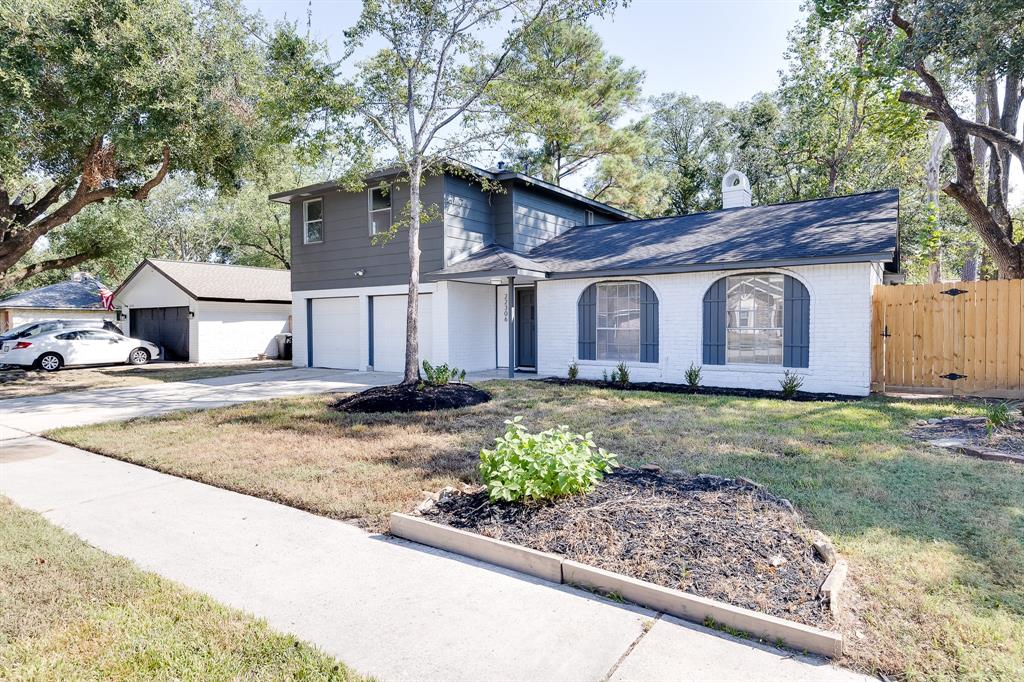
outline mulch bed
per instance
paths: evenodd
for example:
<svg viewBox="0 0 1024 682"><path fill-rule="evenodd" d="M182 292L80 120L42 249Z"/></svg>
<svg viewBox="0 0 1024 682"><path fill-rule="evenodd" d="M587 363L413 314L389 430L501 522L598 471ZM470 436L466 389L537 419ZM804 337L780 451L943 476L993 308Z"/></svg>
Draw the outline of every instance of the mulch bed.
<svg viewBox="0 0 1024 682"><path fill-rule="evenodd" d="M919 440L932 441L962 441L963 445L993 450L1013 455L1024 457L1024 422L1019 420L995 429L990 434L986 427L987 419L983 417L954 417L938 419L919 420L911 432L911 436Z"/></svg>
<svg viewBox="0 0 1024 682"><path fill-rule="evenodd" d="M374 387L343 398L334 404L334 409L345 412L362 413L405 412L428 411L466 407L486 402L491 399L490 394L471 385L450 383L443 386L418 385L393 385Z"/></svg>
<svg viewBox="0 0 1024 682"><path fill-rule="evenodd" d="M628 391L645 391L680 394L708 395L784 399L802 402L827 401L834 402L850 402L864 400L862 396L828 393L819 393L799 391L792 397L786 398L780 390L748 389L702 386L695 388L685 384L658 382L631 382L625 385L610 381L583 379L569 380L565 378L547 377L532 380L540 382L564 386L578 385Z"/></svg>
<svg viewBox="0 0 1024 682"><path fill-rule="evenodd" d="M815 534L804 526L788 501L770 495L754 483L706 475L686 477L645 470L618 469L588 493L541 504L490 503L486 492L445 494L421 513L428 519L498 539L557 554L596 567L802 623L827 628L834 623L827 605L818 598L818 589L832 567L818 558L811 544Z"/></svg>

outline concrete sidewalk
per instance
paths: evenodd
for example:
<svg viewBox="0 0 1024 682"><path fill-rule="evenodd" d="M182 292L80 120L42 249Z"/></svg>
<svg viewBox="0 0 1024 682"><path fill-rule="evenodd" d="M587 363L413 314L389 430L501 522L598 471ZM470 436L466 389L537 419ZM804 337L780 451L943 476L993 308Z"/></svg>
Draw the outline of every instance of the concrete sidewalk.
<svg viewBox="0 0 1024 682"><path fill-rule="evenodd" d="M360 671L387 680L733 680L867 680L826 662L744 642L639 608L617 604L590 594L384 536L368 534L351 525L92 454L33 436L0 442L0 493L100 548L268 620L272 626L318 645Z"/></svg>
<svg viewBox="0 0 1024 682"><path fill-rule="evenodd" d="M117 388L74 391L50 395L0 400L0 440L41 433L55 428L157 415L182 409L206 409L256 400L315 393L362 390L370 386L393 383L400 379L400 375L393 373L365 373L341 370L293 368L186 381Z"/></svg>

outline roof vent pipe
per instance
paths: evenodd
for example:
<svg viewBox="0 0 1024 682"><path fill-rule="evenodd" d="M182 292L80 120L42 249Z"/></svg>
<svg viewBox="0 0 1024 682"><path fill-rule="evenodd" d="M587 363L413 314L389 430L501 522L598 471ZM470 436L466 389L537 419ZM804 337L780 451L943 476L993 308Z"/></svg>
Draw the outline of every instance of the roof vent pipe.
<svg viewBox="0 0 1024 682"><path fill-rule="evenodd" d="M724 176L722 184L722 190L723 208L726 209L742 207L749 207L753 204L751 200L752 195L749 181L745 174L735 169L730 169Z"/></svg>

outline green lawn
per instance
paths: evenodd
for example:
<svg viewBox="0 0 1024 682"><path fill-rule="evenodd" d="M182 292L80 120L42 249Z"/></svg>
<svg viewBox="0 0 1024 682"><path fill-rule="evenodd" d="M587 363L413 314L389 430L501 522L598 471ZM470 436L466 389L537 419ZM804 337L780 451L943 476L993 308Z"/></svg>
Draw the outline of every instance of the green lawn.
<svg viewBox="0 0 1024 682"><path fill-rule="evenodd" d="M518 414L535 430L563 423L578 431L593 431L596 442L618 453L625 464L657 463L667 469L753 478L775 493L791 499L816 527L831 535L850 562L852 587L842 626L849 648L844 664L910 679L1024 679L1024 466L980 461L934 450L904 435L912 420L955 414L980 414L981 408L970 403L873 399L849 403L803 403L731 397L674 395L546 385L534 382L491 382L483 386L495 395L493 402L456 412L406 415L346 415L326 409L335 398L319 396L254 403L209 411L56 431L52 437L76 446L379 529L390 511L411 509L425 491L458 481L475 481L477 453L503 430L502 420Z"/></svg>
<svg viewBox="0 0 1024 682"><path fill-rule="evenodd" d="M274 632L264 623L135 567L130 561L107 555L0 496L0 678L7 680L323 680L361 680L333 658L293 638Z"/></svg>

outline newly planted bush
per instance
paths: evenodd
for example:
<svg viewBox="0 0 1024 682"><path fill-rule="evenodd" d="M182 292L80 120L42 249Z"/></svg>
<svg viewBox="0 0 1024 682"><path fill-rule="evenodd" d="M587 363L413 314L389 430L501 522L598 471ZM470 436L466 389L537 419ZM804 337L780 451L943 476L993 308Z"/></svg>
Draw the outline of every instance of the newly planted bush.
<svg viewBox="0 0 1024 682"><path fill-rule="evenodd" d="M463 382L465 378L465 370L460 370L455 367L451 367L446 363L434 367L428 360L423 360L422 364L425 376L425 384L432 386L444 386L458 377Z"/></svg>
<svg viewBox="0 0 1024 682"><path fill-rule="evenodd" d="M495 448L481 450L479 470L492 500L516 501L521 500L534 501L587 492L618 464L616 455L596 446L590 433L583 435L571 433L566 425L531 435L522 424L522 416L505 421L506 433L497 439Z"/></svg>
<svg viewBox="0 0 1024 682"><path fill-rule="evenodd" d="M613 371L611 377L612 382L625 386L629 384L630 380L630 372L628 367L625 362L620 362Z"/></svg>
<svg viewBox="0 0 1024 682"><path fill-rule="evenodd" d="M785 370L783 378L779 382L782 394L784 398L789 399L794 397L803 384L803 377L796 373L789 370Z"/></svg>
<svg viewBox="0 0 1024 682"><path fill-rule="evenodd" d="M567 376L569 381L575 381L578 377L579 371L579 367L576 361L573 360L568 367L568 371Z"/></svg>
<svg viewBox="0 0 1024 682"><path fill-rule="evenodd" d="M700 386L702 375L701 367L691 363L689 367L684 374L684 378L688 386L695 389Z"/></svg>
<svg viewBox="0 0 1024 682"><path fill-rule="evenodd" d="M999 428L1009 425L1011 421L1010 405L1006 402L1002 402L991 405L987 409L987 415L986 428L990 434Z"/></svg>

